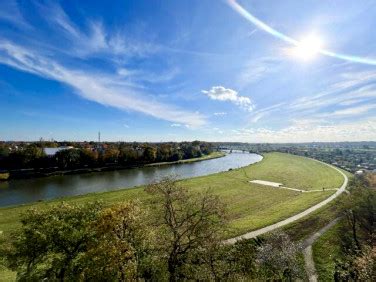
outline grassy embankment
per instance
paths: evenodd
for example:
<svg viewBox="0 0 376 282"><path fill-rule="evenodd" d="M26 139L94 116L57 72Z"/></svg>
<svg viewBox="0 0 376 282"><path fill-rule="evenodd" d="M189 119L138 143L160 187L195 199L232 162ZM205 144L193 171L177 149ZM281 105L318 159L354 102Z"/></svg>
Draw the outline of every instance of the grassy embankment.
<svg viewBox="0 0 376 282"><path fill-rule="evenodd" d="M313 256L318 277L319 281L334 281L335 261L341 258L341 245L340 238L339 234L340 230L341 225L344 224L344 219L342 219L334 226L322 235L312 246Z"/></svg>
<svg viewBox="0 0 376 282"><path fill-rule="evenodd" d="M331 195L334 191L303 193L288 190L284 190L250 183L247 181L256 179L267 180L282 183L287 186L306 190L339 187L343 181L342 176L334 170L324 165L306 158L280 153L265 154L263 161L247 167L226 172L184 180L179 183L195 191L201 191L206 188L211 188L214 193L218 194L227 205L229 213L229 217L232 228L231 235L236 235L271 224L297 213L321 201ZM19 214L30 208L45 208L62 201L73 203L82 203L92 201L101 200L107 204L138 198L147 204L149 197L141 187L130 189L101 193L97 193L19 206L0 209L0 231L7 233L19 226Z"/></svg>
<svg viewBox="0 0 376 282"><path fill-rule="evenodd" d="M346 223L346 219L344 216L339 222L320 237L313 245L313 255L318 276L320 281L334 281L335 261L343 259L343 254L341 251L342 243L340 239L341 235L343 235L343 232L348 232L350 237L351 231L348 225L347 228L340 228L345 226L349 223ZM376 174L368 174L366 178L369 184L369 189L376 189ZM346 195L342 196L345 197Z"/></svg>
<svg viewBox="0 0 376 282"><path fill-rule="evenodd" d="M175 164L179 164L196 162L201 161L218 158L223 157L226 155L224 152L213 152L208 155L204 155L201 157L194 158L181 160L177 161L169 162L162 162L147 164L144 166L158 166Z"/></svg>
<svg viewBox="0 0 376 282"><path fill-rule="evenodd" d="M292 187L307 190L339 187L343 181L342 176L333 169L312 160L302 157L279 153L268 153L261 162L247 167L206 176L183 180L179 183L197 192L209 188L226 202L229 213L230 223L233 229L228 236L236 235L271 224L297 213L321 201L330 195L335 191L304 193L279 189L250 183L247 181L257 179L277 182ZM6 234L20 227L19 218L20 214L31 208L45 209L64 200L71 203L82 203L99 200L107 204L111 204L120 201L138 198L147 204L150 198L141 187L110 192L96 193L44 202L0 209L0 230ZM14 273L5 270L0 273L8 281L14 279Z"/></svg>

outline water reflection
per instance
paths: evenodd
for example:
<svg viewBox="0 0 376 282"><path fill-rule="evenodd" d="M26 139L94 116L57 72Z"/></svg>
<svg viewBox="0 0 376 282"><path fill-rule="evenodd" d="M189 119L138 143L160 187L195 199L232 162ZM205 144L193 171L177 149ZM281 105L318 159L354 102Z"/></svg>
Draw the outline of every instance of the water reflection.
<svg viewBox="0 0 376 282"><path fill-rule="evenodd" d="M167 176L175 175L181 178L187 178L201 176L229 170L231 168L236 168L245 166L259 161L263 158L257 154L242 153L238 152L229 154L222 158L214 159L198 162L156 167L148 167L115 171L100 172L74 175L56 176L42 178L15 180L4 182L0 182L0 206L14 205L67 196L81 195L93 192L97 192L117 190L147 184Z"/></svg>

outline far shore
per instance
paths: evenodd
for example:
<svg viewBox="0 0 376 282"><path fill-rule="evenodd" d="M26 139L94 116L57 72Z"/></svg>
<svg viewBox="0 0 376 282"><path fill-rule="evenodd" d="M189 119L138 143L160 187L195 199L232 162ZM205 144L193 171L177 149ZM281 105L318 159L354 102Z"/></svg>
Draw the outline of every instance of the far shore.
<svg viewBox="0 0 376 282"><path fill-rule="evenodd" d="M17 179L25 179L45 177L61 175L66 175L79 174L99 172L120 170L146 167L159 166L178 164L190 163L223 157L227 154L224 152L213 152L208 155L204 155L200 157L169 162L163 162L143 164L129 165L119 165L107 166L91 168L82 168L70 170L57 170L51 171L47 168L48 169L30 169L20 170L16 172L10 172L0 174L0 181L5 181Z"/></svg>

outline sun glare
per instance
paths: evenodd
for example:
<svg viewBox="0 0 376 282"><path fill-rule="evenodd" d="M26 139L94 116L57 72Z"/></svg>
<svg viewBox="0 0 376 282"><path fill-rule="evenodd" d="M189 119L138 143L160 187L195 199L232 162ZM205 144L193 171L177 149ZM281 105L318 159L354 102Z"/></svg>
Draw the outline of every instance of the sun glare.
<svg viewBox="0 0 376 282"><path fill-rule="evenodd" d="M298 58L304 60L308 60L306 61L313 59L318 53L322 47L322 42L320 38L312 35L305 38L304 38L300 41L298 43L291 51L294 56Z"/></svg>

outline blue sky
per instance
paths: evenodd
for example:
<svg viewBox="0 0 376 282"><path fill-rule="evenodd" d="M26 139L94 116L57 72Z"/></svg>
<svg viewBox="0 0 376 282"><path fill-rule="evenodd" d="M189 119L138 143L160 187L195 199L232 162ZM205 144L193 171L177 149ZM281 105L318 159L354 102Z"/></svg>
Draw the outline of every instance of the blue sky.
<svg viewBox="0 0 376 282"><path fill-rule="evenodd" d="M376 2L372 0L305 1L247 0L235 2L213 0L165 1L22 1L0 0L0 109L2 120L0 127L0 140L36 140L40 138L60 140L96 140L98 131L102 132L102 139L113 141L170 141L190 140L264 142L347 141L376 140L376 34L373 29L376 15ZM296 39L298 47L283 37ZM327 49L335 56L328 56Z"/></svg>

